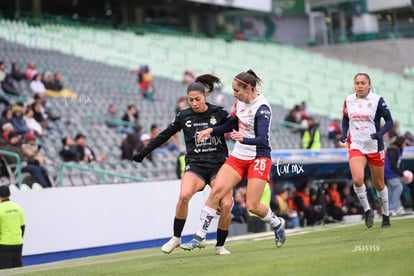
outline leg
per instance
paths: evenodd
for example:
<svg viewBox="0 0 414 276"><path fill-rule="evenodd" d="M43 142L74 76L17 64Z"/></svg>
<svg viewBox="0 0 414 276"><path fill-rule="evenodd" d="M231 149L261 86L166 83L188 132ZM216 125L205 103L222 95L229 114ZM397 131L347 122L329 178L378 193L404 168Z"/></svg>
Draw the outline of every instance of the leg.
<svg viewBox="0 0 414 276"><path fill-rule="evenodd" d="M195 193L204 188L205 182L201 179L195 174L191 172L185 172L182 178L179 198L176 206L176 210L173 229L174 233L172 238L166 243L162 246L161 251L169 255L176 247L180 246L181 242L181 236L185 223L188 213L188 204L191 199Z"/></svg>
<svg viewBox="0 0 414 276"><path fill-rule="evenodd" d="M181 248L185 250L192 250L196 248L201 248L205 247L205 238L212 220L218 215L216 213L221 199L225 197L225 195L232 191L232 188L236 185L241 181L241 177L232 167L225 163L220 169L216 177L214 186L211 191L206 203L201 212L200 219L200 225L198 230L194 238L189 242L181 245Z"/></svg>
<svg viewBox="0 0 414 276"><path fill-rule="evenodd" d="M403 187L400 180L397 178L386 179L386 184L388 190L389 200L389 207L390 211L397 211Z"/></svg>
<svg viewBox="0 0 414 276"><path fill-rule="evenodd" d="M381 227L384 228L389 227L391 226L389 216L389 207L388 190L386 186L385 187L384 174L384 166L382 165L376 166L378 165L369 164L370 169L373 181L373 184L377 192L377 194L380 200L382 209L382 223Z"/></svg>
<svg viewBox="0 0 414 276"><path fill-rule="evenodd" d="M229 251L224 248L224 244L226 240L231 222L232 220L231 212L233 204L232 191L232 189L228 191L228 192L220 201L221 214L219 219L217 233L216 254L219 255L225 255L230 254L230 251Z"/></svg>

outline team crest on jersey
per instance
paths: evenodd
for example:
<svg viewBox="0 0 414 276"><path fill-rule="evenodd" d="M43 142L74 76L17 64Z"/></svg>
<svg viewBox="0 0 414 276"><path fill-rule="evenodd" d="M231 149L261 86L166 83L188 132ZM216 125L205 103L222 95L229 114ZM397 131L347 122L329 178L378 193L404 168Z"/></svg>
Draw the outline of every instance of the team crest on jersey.
<svg viewBox="0 0 414 276"><path fill-rule="evenodd" d="M211 116L210 120L210 124L215 125L217 122L216 118L214 117L216 116Z"/></svg>
<svg viewBox="0 0 414 276"><path fill-rule="evenodd" d="M251 109L248 111L248 115L251 115L253 112Z"/></svg>
<svg viewBox="0 0 414 276"><path fill-rule="evenodd" d="M369 102L367 106L369 108L373 107L372 106L371 102Z"/></svg>

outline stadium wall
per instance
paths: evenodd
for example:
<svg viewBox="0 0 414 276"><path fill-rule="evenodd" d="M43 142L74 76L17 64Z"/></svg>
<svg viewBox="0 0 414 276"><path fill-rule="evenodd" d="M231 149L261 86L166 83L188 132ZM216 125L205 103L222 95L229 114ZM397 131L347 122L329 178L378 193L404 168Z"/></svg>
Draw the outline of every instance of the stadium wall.
<svg viewBox="0 0 414 276"><path fill-rule="evenodd" d="M95 185L79 187L66 187L37 190L13 191L11 198L24 208L26 219L26 231L24 239L23 254L24 265L34 264L66 259L144 248L160 246L171 236L176 203L179 193L180 183L177 179L173 181L149 182L108 185ZM195 232L198 226L200 210L208 196L210 190L208 186L204 191L197 193L192 199L190 203L188 219L183 232L183 239L189 239ZM210 229L215 232L217 227L217 219ZM208 238L214 237L213 232Z"/></svg>

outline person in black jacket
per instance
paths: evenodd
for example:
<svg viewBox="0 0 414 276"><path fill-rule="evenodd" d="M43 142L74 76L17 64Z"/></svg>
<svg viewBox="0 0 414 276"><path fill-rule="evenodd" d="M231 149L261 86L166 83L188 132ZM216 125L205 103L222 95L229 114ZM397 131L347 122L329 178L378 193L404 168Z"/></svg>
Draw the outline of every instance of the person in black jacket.
<svg viewBox="0 0 414 276"><path fill-rule="evenodd" d="M62 141L63 147L59 154L64 162L79 162L81 159L81 155L78 151L76 146L72 138L71 138L67 136L63 138L62 137Z"/></svg>
<svg viewBox="0 0 414 276"><path fill-rule="evenodd" d="M162 252L169 254L177 247L181 245L181 235L188 213L188 204L193 195L199 191L203 190L206 184L210 184L213 188L218 170L228 157L228 149L224 138L224 134L214 134L197 143L197 136L198 132L209 127L223 124L229 116L228 112L223 108L206 102L207 96L213 92L214 84L220 82L219 78L213 75L207 74L196 78L195 82L189 85L187 89L187 99L191 107L178 112L173 122L153 139L149 143L146 147L137 154L133 156L133 160L137 162L141 162L145 156L164 143L178 131L183 130L186 147L186 158L185 156L186 168L181 183L180 193L176 208L176 213L174 223L174 236L165 244L161 247ZM231 217L232 195L230 190L230 193L223 198L220 204L221 210L221 214L218 226L217 235L216 254L221 255L231 253L224 248L224 243L227 236L231 221Z"/></svg>

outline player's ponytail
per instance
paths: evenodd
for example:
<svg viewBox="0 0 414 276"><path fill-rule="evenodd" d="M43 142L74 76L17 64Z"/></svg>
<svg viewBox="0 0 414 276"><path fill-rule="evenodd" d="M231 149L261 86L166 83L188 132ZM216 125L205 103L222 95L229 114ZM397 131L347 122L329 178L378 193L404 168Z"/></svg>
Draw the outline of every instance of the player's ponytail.
<svg viewBox="0 0 414 276"><path fill-rule="evenodd" d="M261 84L263 82L262 81L256 74L252 69L247 70L249 71L239 73L234 79L235 80L240 83L241 86L245 88L249 86L253 88L254 89L256 89L256 86Z"/></svg>
<svg viewBox="0 0 414 276"><path fill-rule="evenodd" d="M191 91L201 91L199 92L210 94L214 92L214 85L216 84L220 84L221 82L219 78L211 74L204 74L197 77L194 82L189 85L187 89L187 94ZM207 91L204 89L208 89Z"/></svg>

